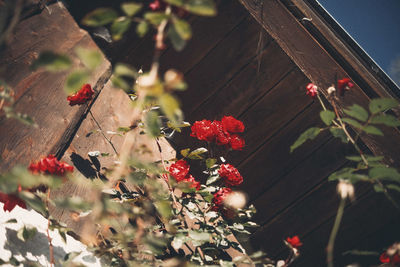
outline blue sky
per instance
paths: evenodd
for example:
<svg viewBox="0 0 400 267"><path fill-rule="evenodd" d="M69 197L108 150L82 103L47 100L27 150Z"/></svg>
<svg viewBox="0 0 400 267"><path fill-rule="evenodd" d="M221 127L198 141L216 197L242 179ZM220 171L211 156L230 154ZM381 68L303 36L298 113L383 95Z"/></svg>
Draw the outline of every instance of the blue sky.
<svg viewBox="0 0 400 267"><path fill-rule="evenodd" d="M326 9L356 41L400 87L400 0L318 0L322 6Z"/></svg>

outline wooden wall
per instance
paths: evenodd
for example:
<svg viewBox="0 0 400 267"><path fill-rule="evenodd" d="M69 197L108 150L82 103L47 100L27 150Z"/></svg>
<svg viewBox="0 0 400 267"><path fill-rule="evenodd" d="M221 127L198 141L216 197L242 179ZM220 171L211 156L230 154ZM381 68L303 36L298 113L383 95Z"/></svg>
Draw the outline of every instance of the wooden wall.
<svg viewBox="0 0 400 267"><path fill-rule="evenodd" d="M333 82L336 74L352 77L308 35L286 25L293 20L303 28L277 0L264 1L265 9L276 6L271 12L277 12L271 21L264 17L265 21L272 24L272 30L261 26L260 15L256 10L258 1L242 1L254 3L254 11L250 3L247 7L253 14L251 15L238 1L219 1L219 15L214 18L192 18L194 33L194 38L183 52L177 53L168 47L161 57L162 66L176 68L184 73L190 89L179 94L187 120L192 123L196 120L207 119L219 119L224 115L231 115L243 120L246 127L244 135L246 146L242 152L234 152L228 155L228 161L236 165L246 180L240 188L248 194L250 203L254 204L258 211L255 219L262 226L249 238L254 249L263 248L272 258L285 258L287 251L281 241L288 236L299 235L305 245L301 249L302 256L294 266L325 266L325 249L338 204L338 199L335 183L328 183L327 175L348 163L343 156L353 153L352 148L325 134L305 144L290 155L289 147L304 130L315 125L323 126L319 118L320 105L305 95L305 86L311 80L315 82L322 76L323 86ZM379 263L375 257L359 258L342 256L343 252L352 249L381 250L396 240L400 232L397 226L400 221L400 216L383 196L375 193L366 185L358 185L356 189L356 201L348 204L344 217L344 222L340 230L335 253L338 267L356 260L370 264ZM137 42L108 45L102 40L96 39L100 46L106 46L106 54L114 61L123 61L137 67L148 66L152 41L150 36ZM178 149L201 144L190 137L188 129L171 140ZM363 98L361 91L350 92L344 104L348 104ZM285 38L291 38L291 43L283 43L279 30ZM312 62L300 61L299 57L310 57ZM398 138L389 140L399 145ZM294 47L289 44L298 42L300 46ZM295 32L300 32L304 37L298 37ZM129 40L136 40L132 35ZM259 19L258 23L253 16Z"/></svg>

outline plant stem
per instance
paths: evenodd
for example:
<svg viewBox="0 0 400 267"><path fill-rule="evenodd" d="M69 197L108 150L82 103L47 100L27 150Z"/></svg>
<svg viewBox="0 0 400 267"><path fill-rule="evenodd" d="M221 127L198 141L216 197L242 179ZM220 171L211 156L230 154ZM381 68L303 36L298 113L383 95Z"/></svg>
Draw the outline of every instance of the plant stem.
<svg viewBox="0 0 400 267"><path fill-rule="evenodd" d="M333 228L332 229L327 247L327 261L328 267L334 267L333 260L334 245L337 235L343 215L346 201L346 198L341 198L336 217Z"/></svg>
<svg viewBox="0 0 400 267"><path fill-rule="evenodd" d="M54 249L52 243L52 239L50 236L49 230L50 226L50 215L48 218L48 223L46 231L47 235L47 238L49 243L49 247L50 265L51 267L55 265L54 254ZM46 205L47 211L49 208L50 190L50 188L49 187L47 191Z"/></svg>
<svg viewBox="0 0 400 267"><path fill-rule="evenodd" d="M89 108L89 112L94 121L99 129L102 135L111 146L117 156L119 155L116 149L110 139L107 138L102 129L100 125L96 119L95 118L93 114Z"/></svg>

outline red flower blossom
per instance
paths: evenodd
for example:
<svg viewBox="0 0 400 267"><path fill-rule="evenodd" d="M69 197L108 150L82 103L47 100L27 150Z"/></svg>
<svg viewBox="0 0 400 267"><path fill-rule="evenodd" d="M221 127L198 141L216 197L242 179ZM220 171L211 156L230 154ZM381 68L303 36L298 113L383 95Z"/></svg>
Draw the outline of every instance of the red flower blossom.
<svg viewBox="0 0 400 267"><path fill-rule="evenodd" d="M155 0L149 4L149 8L153 11L155 11L160 10L165 8L165 3L163 1L157 0Z"/></svg>
<svg viewBox="0 0 400 267"><path fill-rule="evenodd" d="M34 173L47 173L62 176L67 172L72 172L74 168L68 164L67 163L58 161L56 157L52 155L49 155L49 156L41 158L37 163L31 163L29 167L29 171L30 170Z"/></svg>
<svg viewBox="0 0 400 267"><path fill-rule="evenodd" d="M233 166L229 164L222 164L218 172L220 176L224 181L227 186L235 186L239 185L243 182L243 178L237 169Z"/></svg>
<svg viewBox="0 0 400 267"><path fill-rule="evenodd" d="M306 86L307 92L306 94L312 97L313 98L315 98L317 96L318 92L318 88L315 84L311 83L310 83Z"/></svg>
<svg viewBox="0 0 400 267"><path fill-rule="evenodd" d="M230 134L224 130L224 129L221 122L217 121L213 121L212 124L212 129L214 133L215 137L215 140L218 145L227 145L229 142L230 138Z"/></svg>
<svg viewBox="0 0 400 267"><path fill-rule="evenodd" d="M380 258L381 263L390 263L390 257L385 253L387 252L385 252L381 254L379 260Z"/></svg>
<svg viewBox="0 0 400 267"><path fill-rule="evenodd" d="M200 140L205 141L211 142L214 140L215 136L212 126L212 122L204 119L205 120L200 121L196 121L192 126L191 128L191 132L190 136L195 137Z"/></svg>
<svg viewBox="0 0 400 267"><path fill-rule="evenodd" d="M379 260L383 263L391 263L391 266L400 266L400 243L394 243L393 245L388 248L385 252L381 254Z"/></svg>
<svg viewBox="0 0 400 267"><path fill-rule="evenodd" d="M213 205L212 210L214 211L218 211L223 207L223 203L225 199L232 191L232 189L228 188L222 188L214 194L213 201L212 199Z"/></svg>
<svg viewBox="0 0 400 267"><path fill-rule="evenodd" d="M76 105L80 105L85 103L91 99L94 93L94 91L91 87L90 84L84 84L80 90L76 93L72 95L67 97L70 106Z"/></svg>
<svg viewBox="0 0 400 267"><path fill-rule="evenodd" d="M340 95L343 96L345 92L346 91L347 91L354 87L354 85L349 78L344 78L340 80L338 80L337 85L337 86L339 90Z"/></svg>
<svg viewBox="0 0 400 267"><path fill-rule="evenodd" d="M173 176L177 182L179 182L185 179L187 176L189 172L190 167L186 161L184 160L179 160L170 166L168 170L171 176Z"/></svg>
<svg viewBox="0 0 400 267"><path fill-rule="evenodd" d="M242 150L245 144L245 142L243 138L238 135L232 135L229 140L229 143L232 149L235 150Z"/></svg>
<svg viewBox="0 0 400 267"><path fill-rule="evenodd" d="M303 245L300 240L298 236L297 235L295 236L291 237L293 238L287 237L286 241L292 246L292 247L297 248L301 247Z"/></svg>
<svg viewBox="0 0 400 267"><path fill-rule="evenodd" d="M181 182L185 182L188 183L191 188L196 188L196 190L200 190L201 186L200 182L196 181L194 177L191 175L189 175L189 176L181 180Z"/></svg>
<svg viewBox="0 0 400 267"><path fill-rule="evenodd" d="M20 206L22 208L26 209L26 205L24 201L20 198L17 196L13 194L7 194L0 192L0 202L4 203L3 210L6 211L10 211L10 212L14 209L16 205Z"/></svg>
<svg viewBox="0 0 400 267"><path fill-rule="evenodd" d="M221 121L222 125L224 130L230 133L239 133L243 132L245 127L244 126L243 122L240 121L231 116L224 116Z"/></svg>

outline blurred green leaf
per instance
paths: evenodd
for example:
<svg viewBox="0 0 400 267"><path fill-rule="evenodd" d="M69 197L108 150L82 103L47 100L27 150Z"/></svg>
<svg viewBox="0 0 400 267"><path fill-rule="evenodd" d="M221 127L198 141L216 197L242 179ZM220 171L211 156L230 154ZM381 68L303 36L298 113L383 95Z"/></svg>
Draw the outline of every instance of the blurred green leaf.
<svg viewBox="0 0 400 267"><path fill-rule="evenodd" d="M155 202L155 207L156 205L157 210L160 214L163 217L167 219L168 219L173 215L172 210L170 203L170 201L166 200L163 200Z"/></svg>
<svg viewBox="0 0 400 267"><path fill-rule="evenodd" d="M180 37L180 35L176 32L175 27L170 27L168 32L168 36L173 46L176 51L182 51L186 45L186 41Z"/></svg>
<svg viewBox="0 0 400 267"><path fill-rule="evenodd" d="M46 70L51 71L60 71L65 70L71 67L72 63L68 56L60 54L55 53L50 51L45 51L41 52L38 58L34 61L32 65L32 69L35 70L39 68L40 67L44 67Z"/></svg>
<svg viewBox="0 0 400 267"><path fill-rule="evenodd" d="M389 114L378 114L371 119L371 123L376 124L383 124L390 127L399 127L400 125L400 120L393 116Z"/></svg>
<svg viewBox="0 0 400 267"><path fill-rule="evenodd" d="M344 113L345 113L350 116L364 122L368 119L368 112L362 107L360 105L354 104L348 109L344 109Z"/></svg>
<svg viewBox="0 0 400 267"><path fill-rule="evenodd" d="M158 26L163 20L168 19L170 17L163 12L148 12L144 14L144 18L148 21L155 26Z"/></svg>
<svg viewBox="0 0 400 267"><path fill-rule="evenodd" d="M137 78L138 76L138 72L132 67L126 64L122 63L117 63L115 66L114 70L114 74L120 76L124 76L133 78Z"/></svg>
<svg viewBox="0 0 400 267"><path fill-rule="evenodd" d="M76 53L85 66L91 70L93 70L97 67L102 63L102 56L100 52L98 50L94 49L88 49L81 47L76 48Z"/></svg>
<svg viewBox="0 0 400 267"><path fill-rule="evenodd" d="M117 12L114 10L110 8L97 8L91 12L86 15L82 20L82 24L87 25L85 26L90 26L94 27L101 26L108 24L114 21L118 16Z"/></svg>
<svg viewBox="0 0 400 267"><path fill-rule="evenodd" d="M213 167L216 163L217 161L217 159L213 158L207 158L206 161L206 167L209 168Z"/></svg>
<svg viewBox="0 0 400 267"><path fill-rule="evenodd" d="M190 149L191 148L185 148L187 149L182 149L180 152L180 153L183 157L187 157L188 153L189 155Z"/></svg>
<svg viewBox="0 0 400 267"><path fill-rule="evenodd" d="M152 137L159 137L161 133L160 130L161 125L161 121L158 115L158 112L154 111L148 111L146 115L145 124L147 131L148 134Z"/></svg>
<svg viewBox="0 0 400 267"><path fill-rule="evenodd" d="M139 3L133 2L125 2L121 4L121 8L126 15L131 17L135 15L138 11L139 12L143 5Z"/></svg>
<svg viewBox="0 0 400 267"><path fill-rule="evenodd" d="M184 0L163 0L168 3L179 7L183 5L184 4Z"/></svg>
<svg viewBox="0 0 400 267"><path fill-rule="evenodd" d="M89 79L90 75L88 71L82 70L76 70L68 75L67 79L64 86L64 90L69 94L73 93L79 90Z"/></svg>
<svg viewBox="0 0 400 267"><path fill-rule="evenodd" d="M41 214L45 217L47 217L48 213L47 209L45 204L41 199L30 192L26 191L23 191L19 193L19 197L25 201L30 207Z"/></svg>
<svg viewBox="0 0 400 267"><path fill-rule="evenodd" d="M332 124L332 120L335 118L335 113L329 110L324 110L320 112L320 116L323 122L328 126Z"/></svg>
<svg viewBox="0 0 400 267"><path fill-rule="evenodd" d="M391 181L400 182L400 175L398 171L396 169L387 167L375 167L369 170L369 177L375 179L382 179Z"/></svg>
<svg viewBox="0 0 400 267"><path fill-rule="evenodd" d="M290 152L292 152L301 145L308 140L311 140L318 136L318 135L321 131L321 129L319 128L313 127L306 130L306 131L302 133L292 146L290 148Z"/></svg>
<svg viewBox="0 0 400 267"><path fill-rule="evenodd" d="M206 182L206 185L208 185L212 184L220 179L220 176L218 175L212 175L209 177L208 178Z"/></svg>
<svg viewBox="0 0 400 267"><path fill-rule="evenodd" d="M355 127L356 128L361 129L363 126L357 121L353 119L349 118L342 118L342 121L345 122L350 125Z"/></svg>
<svg viewBox="0 0 400 267"><path fill-rule="evenodd" d="M384 135L382 131L376 127L371 125L366 125L368 126L363 127L363 129L366 133L370 134L383 136Z"/></svg>
<svg viewBox="0 0 400 267"><path fill-rule="evenodd" d="M192 13L197 15L208 16L214 16L218 13L217 12L215 4L213 0L189 0L185 2L184 8L188 11Z"/></svg>
<svg viewBox="0 0 400 267"><path fill-rule="evenodd" d="M190 24L184 20L176 17L174 17L173 20L173 26L175 29L175 30L183 40L189 40L192 36L192 32Z"/></svg>
<svg viewBox="0 0 400 267"><path fill-rule="evenodd" d="M121 39L122 39L124 33L129 29L131 24L131 20L128 18L124 16L122 17L120 17L113 22L111 26L111 32L113 39L117 41Z"/></svg>
<svg viewBox="0 0 400 267"><path fill-rule="evenodd" d="M111 81L114 87L122 89L125 91L130 91L132 88L127 81L126 81L121 77L117 75L113 75L111 78Z"/></svg>
<svg viewBox="0 0 400 267"><path fill-rule="evenodd" d="M369 106L371 113L375 114L379 112L385 111L392 108L398 107L399 105L398 101L392 98L377 98L371 100Z"/></svg>
<svg viewBox="0 0 400 267"><path fill-rule="evenodd" d="M344 131L343 130L343 129L336 127L332 127L329 129L332 135L336 138L340 138L343 143L348 143L348 139Z"/></svg>
<svg viewBox="0 0 400 267"><path fill-rule="evenodd" d="M162 110L167 117L174 125L182 123L182 119L183 115L181 110L180 109L178 100L173 96L170 94L163 94L158 98L160 106Z"/></svg>
<svg viewBox="0 0 400 267"><path fill-rule="evenodd" d="M192 240L193 241L197 241L197 246L198 246L210 241L211 236L209 233L200 231L198 230L190 230L189 232L189 236Z"/></svg>
<svg viewBox="0 0 400 267"><path fill-rule="evenodd" d="M32 118L26 114L17 112L10 106L7 106L3 108L3 109L7 118L13 118L18 120L24 124L30 126L37 128L38 126Z"/></svg>
<svg viewBox="0 0 400 267"><path fill-rule="evenodd" d="M138 25L137 23L136 32L139 36L140 37L141 37L145 36L148 31L149 27L149 24L145 21L141 21Z"/></svg>
<svg viewBox="0 0 400 267"><path fill-rule="evenodd" d="M368 162L369 161L373 161L371 162L379 161L383 160L383 156L376 156L368 155L364 155ZM362 160L363 159L359 156L346 156L347 159L352 161L361 162Z"/></svg>
<svg viewBox="0 0 400 267"><path fill-rule="evenodd" d="M202 154L206 153L209 151L205 148L201 147L201 148L196 149L190 152L187 156L189 159L203 159L203 158Z"/></svg>
<svg viewBox="0 0 400 267"><path fill-rule="evenodd" d="M394 190L400 192L400 186L393 184L390 184L386 185L387 188L391 190Z"/></svg>
<svg viewBox="0 0 400 267"><path fill-rule="evenodd" d="M17 233L17 236L21 241L26 242L33 238L36 234L37 233L37 229L35 228L27 228L25 225L24 227L20 229Z"/></svg>

